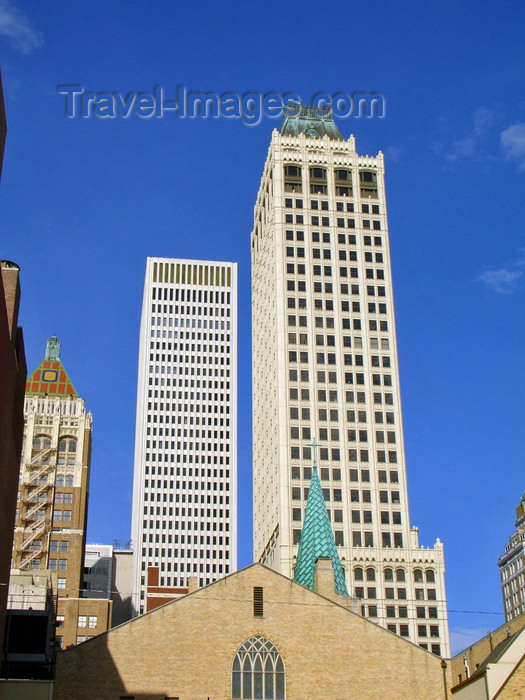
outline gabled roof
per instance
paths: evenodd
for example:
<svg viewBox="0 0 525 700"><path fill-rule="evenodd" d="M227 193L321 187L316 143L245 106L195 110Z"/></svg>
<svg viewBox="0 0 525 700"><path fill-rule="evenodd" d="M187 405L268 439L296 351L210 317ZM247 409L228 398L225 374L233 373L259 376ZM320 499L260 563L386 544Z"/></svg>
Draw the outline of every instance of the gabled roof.
<svg viewBox="0 0 525 700"><path fill-rule="evenodd" d="M334 587L336 594L349 596L333 533L328 515L316 466L314 462L306 509L301 536L299 551L294 573L294 581L313 590L315 589L315 578L316 564L319 558L327 558L331 559L334 572Z"/></svg>
<svg viewBox="0 0 525 700"><path fill-rule="evenodd" d="M47 340L45 358L38 366L28 378L26 385L26 393L32 395L45 395L61 397L77 397L78 395L65 369L60 360L60 340L56 337L52 337Z"/></svg>
<svg viewBox="0 0 525 700"><path fill-rule="evenodd" d="M508 636L500 641L481 662L470 676L451 688L452 695L458 699L475 697L470 689L474 686L482 688L484 693L483 697L492 698L499 697L525 660L525 628L521 627L516 631L512 633L508 629Z"/></svg>

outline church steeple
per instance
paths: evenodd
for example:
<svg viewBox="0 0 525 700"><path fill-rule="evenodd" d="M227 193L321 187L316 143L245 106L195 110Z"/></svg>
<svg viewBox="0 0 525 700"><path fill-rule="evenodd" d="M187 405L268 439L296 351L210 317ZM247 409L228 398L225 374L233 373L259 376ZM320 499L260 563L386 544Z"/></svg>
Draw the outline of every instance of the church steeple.
<svg viewBox="0 0 525 700"><path fill-rule="evenodd" d="M340 595L349 596L333 533L326 507L317 470L316 457L316 450L318 446L314 441L312 445L314 457L314 463L303 524L298 555L294 573L294 581L308 588L315 589L315 574L317 561L321 558L331 559L334 572L334 590Z"/></svg>

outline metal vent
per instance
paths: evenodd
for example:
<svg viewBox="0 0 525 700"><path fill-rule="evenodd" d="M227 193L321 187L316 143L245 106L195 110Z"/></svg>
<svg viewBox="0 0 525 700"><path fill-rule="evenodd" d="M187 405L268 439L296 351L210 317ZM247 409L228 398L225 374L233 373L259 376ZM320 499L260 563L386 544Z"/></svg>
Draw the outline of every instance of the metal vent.
<svg viewBox="0 0 525 700"><path fill-rule="evenodd" d="M254 617L263 617L263 587L253 587L253 599Z"/></svg>

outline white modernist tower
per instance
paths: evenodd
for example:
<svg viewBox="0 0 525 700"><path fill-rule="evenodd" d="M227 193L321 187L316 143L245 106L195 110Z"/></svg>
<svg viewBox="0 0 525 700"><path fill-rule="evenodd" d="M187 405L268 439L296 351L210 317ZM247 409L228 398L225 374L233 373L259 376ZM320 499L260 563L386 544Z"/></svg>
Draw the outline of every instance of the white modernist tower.
<svg viewBox="0 0 525 700"><path fill-rule="evenodd" d="M280 132L274 129L255 208L254 228L251 236L253 313L254 556L287 576L293 576L311 473L313 439L320 443L317 457L322 487L350 594L362 599L362 614L437 654L449 655L443 548L438 539L434 548L419 548L417 527L410 529L385 195L383 157L358 156L352 136L345 142L328 111L298 105L286 115Z"/></svg>
<svg viewBox="0 0 525 700"><path fill-rule="evenodd" d="M132 542L134 551L133 606L135 615L145 611L147 571L149 566L160 567L160 586L185 587L189 577L196 577L200 586L205 585L235 570L237 558L237 269L236 263L158 258L147 258L140 336L132 528Z"/></svg>

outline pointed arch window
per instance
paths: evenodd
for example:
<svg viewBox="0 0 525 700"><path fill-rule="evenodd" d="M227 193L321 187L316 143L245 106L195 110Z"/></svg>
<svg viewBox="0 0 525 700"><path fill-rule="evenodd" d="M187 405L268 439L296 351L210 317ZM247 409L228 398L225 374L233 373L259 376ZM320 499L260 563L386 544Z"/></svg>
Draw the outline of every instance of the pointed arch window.
<svg viewBox="0 0 525 700"><path fill-rule="evenodd" d="M232 700L285 700L285 674L283 661L278 650L273 643L260 635L256 635L247 640L238 650L233 661L232 672Z"/></svg>

